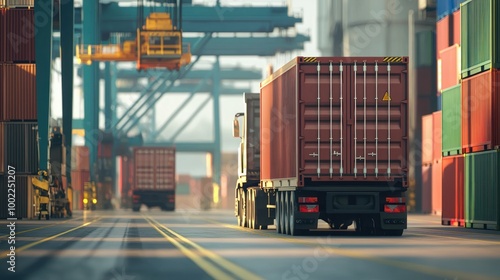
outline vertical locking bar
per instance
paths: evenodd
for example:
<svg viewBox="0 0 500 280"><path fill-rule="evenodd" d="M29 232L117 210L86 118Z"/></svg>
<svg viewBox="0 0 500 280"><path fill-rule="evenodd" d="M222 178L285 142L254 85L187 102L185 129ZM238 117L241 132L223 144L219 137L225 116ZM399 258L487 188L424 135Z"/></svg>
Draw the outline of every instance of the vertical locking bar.
<svg viewBox="0 0 500 280"><path fill-rule="evenodd" d="M357 176L357 64L358 63L354 62L354 111L354 168L353 172L355 177Z"/></svg>
<svg viewBox="0 0 500 280"><path fill-rule="evenodd" d="M333 66L331 61L329 65L330 79L330 97L329 95L330 103L330 139L330 169L329 167L330 178L332 178L333 170L333 125L332 121L333 109L333 82Z"/></svg>
<svg viewBox="0 0 500 280"><path fill-rule="evenodd" d="M320 100L320 63L318 60L317 69L317 108L317 115L318 119L317 123L318 127L317 136L317 146L318 144L317 151L318 155L316 156L318 157L317 162L317 176L320 177L320 129L321 129L320 124L320 105L321 107Z"/></svg>
<svg viewBox="0 0 500 280"><path fill-rule="evenodd" d="M391 69L390 64L389 62L387 67L388 77L388 125L388 138L387 136L388 144L388 161L387 172L387 176L390 177L391 171L391 166L390 168L391 160L391 150L390 152L391 146L391 127L390 129L391 121L391 84L390 79L391 73L390 75Z"/></svg>
<svg viewBox="0 0 500 280"><path fill-rule="evenodd" d="M339 170L340 176L341 178L343 175L343 65L341 61L339 66L340 80L340 166Z"/></svg>
<svg viewBox="0 0 500 280"><path fill-rule="evenodd" d="M363 116L364 120L364 124L363 141L364 141L363 148L363 161L364 159L363 172L364 176L366 179L367 171L367 167L366 156L367 158L366 149L367 149L366 144L366 118L367 118L366 113L366 70L367 72L366 60L363 65L364 81L364 93L363 100L364 112Z"/></svg>
<svg viewBox="0 0 500 280"><path fill-rule="evenodd" d="M379 63L375 62L375 176L378 177L378 64Z"/></svg>

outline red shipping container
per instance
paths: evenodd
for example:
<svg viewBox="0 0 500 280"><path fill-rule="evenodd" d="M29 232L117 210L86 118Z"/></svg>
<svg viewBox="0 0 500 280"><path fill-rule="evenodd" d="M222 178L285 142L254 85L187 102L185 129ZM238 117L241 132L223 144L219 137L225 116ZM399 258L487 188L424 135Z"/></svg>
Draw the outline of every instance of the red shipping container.
<svg viewBox="0 0 500 280"><path fill-rule="evenodd" d="M442 157L442 111L437 111L432 114L433 116L433 162L440 161Z"/></svg>
<svg viewBox="0 0 500 280"><path fill-rule="evenodd" d="M453 35L452 40L452 44L456 44L460 45L461 43L461 14L460 9L453 13L452 18L453 23L452 26L452 33Z"/></svg>
<svg viewBox="0 0 500 280"><path fill-rule="evenodd" d="M101 158L111 158L112 156L112 148L113 148L112 144L107 144L99 143L98 146L98 157Z"/></svg>
<svg viewBox="0 0 500 280"><path fill-rule="evenodd" d="M387 184L387 180L400 181L405 186L408 160L408 112L407 103L408 93L407 58L389 58L388 61L400 61L390 64L390 74L384 58L376 57L297 57L261 83L261 142L261 181L265 184L278 184L302 187L311 182L325 182L330 185L336 182L378 182ZM378 66L378 72L375 71L375 62ZM391 123L389 127L387 121L390 117ZM390 178L386 177L389 170Z"/></svg>
<svg viewBox="0 0 500 280"><path fill-rule="evenodd" d="M436 43L437 59L441 58L439 57L440 51L450 46L451 38L450 26L451 22L451 17L448 15L437 22L436 27Z"/></svg>
<svg viewBox="0 0 500 280"><path fill-rule="evenodd" d="M72 147L71 156L71 170L90 170L89 157L90 156L88 147L84 146L74 146Z"/></svg>
<svg viewBox="0 0 500 280"><path fill-rule="evenodd" d="M433 162L432 167L432 184L431 189L432 203L431 207L432 209L431 213L437 215L442 215L442 164L442 160L438 160Z"/></svg>
<svg viewBox="0 0 500 280"><path fill-rule="evenodd" d="M0 111L0 121L30 121L37 120L37 107L36 84L36 64L2 64L0 68L3 68L0 73L0 107L3 107Z"/></svg>
<svg viewBox="0 0 500 280"><path fill-rule="evenodd" d="M469 153L493 149L500 146L500 127L499 123L500 117L500 70L492 69L463 80L461 88L462 94L462 149L464 153Z"/></svg>
<svg viewBox="0 0 500 280"><path fill-rule="evenodd" d="M0 36L4 36L2 47L0 50L0 60L9 63L35 63L35 36L36 28L34 22L34 9L6 9L4 11L3 22L0 23L1 30L0 31Z"/></svg>
<svg viewBox="0 0 500 280"><path fill-rule="evenodd" d="M461 155L445 157L442 160L442 214L442 225L464 226L464 156Z"/></svg>
<svg viewBox="0 0 500 280"><path fill-rule="evenodd" d="M175 148L163 147L134 147L134 190L175 190L176 185L175 178Z"/></svg>
<svg viewBox="0 0 500 280"><path fill-rule="evenodd" d="M423 213L427 214L432 212L432 182L433 170L432 165L428 164L424 164L423 166L422 164L422 178L421 193L422 213Z"/></svg>
<svg viewBox="0 0 500 280"><path fill-rule="evenodd" d="M433 126L433 114L428 114L430 115L426 115L422 116L422 153L421 151L422 159L422 163L425 164L429 164L433 162L433 148L434 144L433 135L434 131Z"/></svg>
<svg viewBox="0 0 500 280"><path fill-rule="evenodd" d="M457 85L460 83L461 73L461 64L460 66L461 57L460 46L455 44L441 51L440 54L440 70L438 73L438 91L441 92L441 91Z"/></svg>
<svg viewBox="0 0 500 280"><path fill-rule="evenodd" d="M85 170L77 170L79 171L72 170L71 173L71 185L74 193L77 193L80 198L83 198L73 203L76 205L74 206L78 205L78 209L82 210L83 208L83 201L84 183L90 181L90 172Z"/></svg>

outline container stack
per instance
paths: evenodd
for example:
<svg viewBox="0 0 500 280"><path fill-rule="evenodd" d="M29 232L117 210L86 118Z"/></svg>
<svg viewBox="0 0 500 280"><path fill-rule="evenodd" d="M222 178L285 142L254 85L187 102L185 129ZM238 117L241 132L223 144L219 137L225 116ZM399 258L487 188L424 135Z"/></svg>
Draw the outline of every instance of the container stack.
<svg viewBox="0 0 500 280"><path fill-rule="evenodd" d="M464 215L466 228L479 228L500 230L500 185L499 174L500 128L498 124L500 116L500 2L496 0L472 0L461 4L461 41L462 45L461 54L461 76L462 80L461 91L462 127L461 148L464 155L464 177L465 189L464 193L465 207Z"/></svg>
<svg viewBox="0 0 500 280"><path fill-rule="evenodd" d="M8 205L7 188L8 174L15 174L15 218L32 218L34 214L33 203L33 187L31 183L31 177L38 172L37 123L36 72L34 34L34 20L33 1L0 1L0 148L0 218L14 217L8 214Z"/></svg>
<svg viewBox="0 0 500 280"><path fill-rule="evenodd" d="M461 25L461 16L460 5L463 0L439 0L437 4L437 56L438 75L437 80L437 86L438 104L441 111L433 113L434 121L434 138L439 139L434 141L434 186L441 189L442 225L464 226L464 205L463 158L461 146L462 123L461 100ZM437 204L439 194L431 199Z"/></svg>
<svg viewBox="0 0 500 280"><path fill-rule="evenodd" d="M98 144L97 167L96 166L97 174L97 202L98 200L97 207L99 209L112 209L112 199L114 196L114 172L115 168L113 154L113 134L111 133L101 132L99 138L100 140Z"/></svg>
<svg viewBox="0 0 500 280"><path fill-rule="evenodd" d="M90 181L89 149L85 146L73 146L71 153L71 174L73 193L73 206L74 210L83 210L84 184Z"/></svg>
<svg viewBox="0 0 500 280"><path fill-rule="evenodd" d="M441 110L430 114L422 116L422 213L430 213L436 215L442 215L442 168L441 143Z"/></svg>

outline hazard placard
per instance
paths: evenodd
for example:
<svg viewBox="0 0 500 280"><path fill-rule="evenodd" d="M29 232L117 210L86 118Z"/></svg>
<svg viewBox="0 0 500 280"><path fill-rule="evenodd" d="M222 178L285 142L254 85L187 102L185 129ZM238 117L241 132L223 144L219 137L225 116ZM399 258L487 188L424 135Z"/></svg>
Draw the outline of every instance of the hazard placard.
<svg viewBox="0 0 500 280"><path fill-rule="evenodd" d="M382 100L385 101L390 101L391 99L391 98L388 92L386 91L384 95Z"/></svg>

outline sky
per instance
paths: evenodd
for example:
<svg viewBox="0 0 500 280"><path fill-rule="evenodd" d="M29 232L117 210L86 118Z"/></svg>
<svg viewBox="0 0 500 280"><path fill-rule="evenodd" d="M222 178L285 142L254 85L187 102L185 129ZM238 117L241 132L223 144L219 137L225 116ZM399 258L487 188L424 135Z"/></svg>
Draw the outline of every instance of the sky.
<svg viewBox="0 0 500 280"><path fill-rule="evenodd" d="M311 41L306 43L304 50L285 54L279 54L274 57L258 57L254 56L230 57L220 57L221 67L238 65L246 67L262 69L263 74L265 68L270 62L276 69L298 55L314 56L319 54L316 47L317 38L315 38L317 27L317 0L308 1L298 0L255 0L251 1L243 0L237 0L227 1L221 0L221 5L252 6L277 6L290 5L293 15L302 15L303 22L296 25L296 31L301 34L307 34L311 37ZM222 145L222 152L236 152L240 141L232 137L232 121L235 113L243 110L243 94L236 96L222 96L220 104L220 118ZM212 104L210 100L205 107L194 117L192 121L179 136L175 141L205 141L213 139ZM194 176L202 176L206 175L205 160L205 154L195 153L179 153L178 158L177 170L179 174L190 174ZM157 104L156 121L160 124L168 119L169 113L161 108L177 108L176 104L180 104L187 95L168 95L160 100ZM164 134L164 138L170 138L168 131L174 131L183 124L182 120L190 117L196 107L206 101L206 95L197 95L189 105L190 107L183 110L170 129ZM52 76L53 81L52 112L52 118L60 118L62 114L60 91L60 75L55 72ZM75 76L75 87L74 118L83 118L83 111L82 93L79 78ZM250 88L252 92L258 92L260 80L244 81L235 83L239 86ZM120 98L129 107L136 101L137 95L128 95ZM193 4L213 5L216 1L200 0L193 0ZM83 145L83 140L75 137L75 145ZM214 59L209 59L200 64L211 65L207 62ZM101 105L103 102L103 86L101 92ZM55 69L59 69L59 62L56 61ZM101 115L101 126L103 126L103 119ZM194 162L200 164L192 164Z"/></svg>

